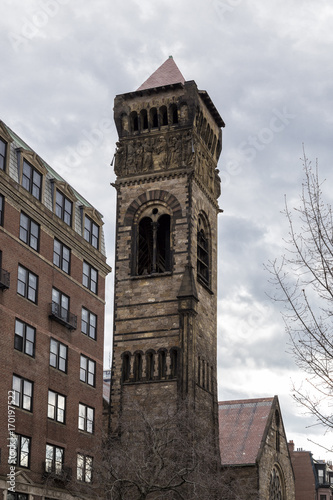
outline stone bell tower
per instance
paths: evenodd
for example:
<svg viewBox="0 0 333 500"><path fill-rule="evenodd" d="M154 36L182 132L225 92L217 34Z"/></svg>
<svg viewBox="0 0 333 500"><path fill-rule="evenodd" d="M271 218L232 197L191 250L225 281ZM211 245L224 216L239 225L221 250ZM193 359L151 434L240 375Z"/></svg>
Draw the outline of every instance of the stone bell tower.
<svg viewBox="0 0 333 500"><path fill-rule="evenodd" d="M114 110L115 121L119 137L115 161L117 200L116 256L115 267L115 300L110 427L113 432L121 432L122 423L126 420L130 406L135 402L149 400L147 411L163 413L165 408L175 407L181 400L187 400L192 411L204 414L205 426L217 433L217 332L217 217L219 210L217 200L220 194L220 180L216 166L221 152L223 121L206 91L198 90L195 82L185 80L171 57L135 91L116 96Z"/></svg>

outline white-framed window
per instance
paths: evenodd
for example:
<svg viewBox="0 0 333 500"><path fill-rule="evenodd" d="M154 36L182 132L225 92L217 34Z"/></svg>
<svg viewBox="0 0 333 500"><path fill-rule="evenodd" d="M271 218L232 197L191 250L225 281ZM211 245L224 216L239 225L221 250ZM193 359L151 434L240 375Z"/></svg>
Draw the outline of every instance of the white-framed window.
<svg viewBox="0 0 333 500"><path fill-rule="evenodd" d="M86 308L82 307L81 324L81 332L93 339L96 340L97 322L97 316Z"/></svg>
<svg viewBox="0 0 333 500"><path fill-rule="evenodd" d="M33 382L14 374L13 376L12 387L14 394L14 405L27 411L32 412L33 392Z"/></svg>
<svg viewBox="0 0 333 500"><path fill-rule="evenodd" d="M80 380L85 383L94 387L95 386L96 364L93 360L81 354L80 359Z"/></svg>
<svg viewBox="0 0 333 500"><path fill-rule="evenodd" d="M79 408L78 427L79 429L89 433L93 433L94 431L94 408L93 408L81 403L79 403Z"/></svg>
<svg viewBox="0 0 333 500"><path fill-rule="evenodd" d="M51 390L49 390L48 393L48 415L47 413L48 418L57 422L65 424L66 404L66 398L65 396Z"/></svg>

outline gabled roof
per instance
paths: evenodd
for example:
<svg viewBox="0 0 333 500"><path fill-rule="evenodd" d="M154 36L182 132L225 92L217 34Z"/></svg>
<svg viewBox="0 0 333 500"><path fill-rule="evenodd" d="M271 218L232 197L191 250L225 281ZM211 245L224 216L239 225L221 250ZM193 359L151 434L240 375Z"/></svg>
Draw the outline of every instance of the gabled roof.
<svg viewBox="0 0 333 500"><path fill-rule="evenodd" d="M236 465L255 464L258 457L261 446L262 440L265 434L272 406L275 398L263 398L259 399L237 400L231 401L219 402L219 440L222 465Z"/></svg>
<svg viewBox="0 0 333 500"><path fill-rule="evenodd" d="M170 57L148 78L137 90L137 91L149 89L168 85L180 83L184 84L185 80L182 74L174 61L172 56L168 56Z"/></svg>

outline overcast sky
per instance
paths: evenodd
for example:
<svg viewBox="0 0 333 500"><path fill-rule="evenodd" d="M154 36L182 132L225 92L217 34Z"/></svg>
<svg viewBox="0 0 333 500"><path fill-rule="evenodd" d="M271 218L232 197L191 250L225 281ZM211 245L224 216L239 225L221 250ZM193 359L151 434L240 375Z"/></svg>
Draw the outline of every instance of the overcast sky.
<svg viewBox="0 0 333 500"><path fill-rule="evenodd" d="M142 0L2 0L0 23L1 57L0 118L8 125L104 215L108 262L112 267L114 262L115 191L109 184L115 180L111 163L117 138L113 120L114 95L134 90L172 54L186 80L195 80L200 89L207 90L226 124L223 134L223 149L219 164L223 184L220 206L224 211L219 217L218 370L219 400L279 396L287 437L294 440L296 448L312 449L316 458L332 459L332 455L312 444L308 439L332 446L332 435L327 435L291 401L291 384L301 378L288 351L287 338L279 309L267 296L270 290L264 264L283 253L283 238L289 230L281 213L286 194L291 206L297 203L302 181L302 142L311 161L319 159L321 175L331 186L333 72L332 44L333 36L333 8L331 0L160 0L156 1ZM107 283L106 368L111 344L113 286L111 277ZM332 189L325 188L326 196L332 196Z"/></svg>

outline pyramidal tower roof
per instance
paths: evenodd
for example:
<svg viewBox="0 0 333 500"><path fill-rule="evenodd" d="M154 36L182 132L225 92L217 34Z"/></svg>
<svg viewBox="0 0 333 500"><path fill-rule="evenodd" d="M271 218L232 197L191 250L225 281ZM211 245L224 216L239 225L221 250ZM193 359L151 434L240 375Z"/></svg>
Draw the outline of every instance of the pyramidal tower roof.
<svg viewBox="0 0 333 500"><path fill-rule="evenodd" d="M174 61L172 56L169 57L149 78L137 89L138 91L143 90L174 84L180 83L184 84L185 80L182 74Z"/></svg>

